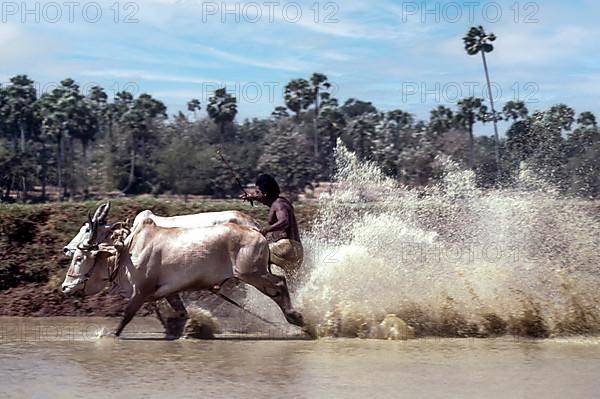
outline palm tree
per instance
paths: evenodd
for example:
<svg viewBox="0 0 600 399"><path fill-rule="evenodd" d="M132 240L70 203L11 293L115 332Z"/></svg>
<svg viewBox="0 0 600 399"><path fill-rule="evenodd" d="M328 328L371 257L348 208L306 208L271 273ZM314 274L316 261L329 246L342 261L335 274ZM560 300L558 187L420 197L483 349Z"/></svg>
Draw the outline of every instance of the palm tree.
<svg viewBox="0 0 600 399"><path fill-rule="evenodd" d="M310 83L305 79L293 79L284 86L284 102L289 109L296 114L296 118L299 122L301 111L306 109L311 103L311 92Z"/></svg>
<svg viewBox="0 0 600 399"><path fill-rule="evenodd" d="M42 125L42 136L44 140L53 140L56 144L56 156L57 182L59 190L59 199L63 199L66 193L66 186L64 176L64 141L68 135L67 130L67 115L65 111L59 107L59 101L63 94L63 87L58 87L49 93L45 93L40 97L39 104L40 113Z"/></svg>
<svg viewBox="0 0 600 399"><path fill-rule="evenodd" d="M197 119L196 112L197 110L198 112L201 108L201 104L199 100L197 99L190 99L192 100L188 101L187 106L188 111L192 112L194 116L194 119Z"/></svg>
<svg viewBox="0 0 600 399"><path fill-rule="evenodd" d="M341 111L349 118L353 118L360 115L367 113L376 113L377 109L373 105L371 102L367 102L363 101L353 98L349 98L341 107Z"/></svg>
<svg viewBox="0 0 600 399"><path fill-rule="evenodd" d="M595 115L592 112L587 111L580 113L576 121L578 126L575 130L568 135L567 146L567 156L570 158L582 154L600 140L600 136L598 133L598 128Z"/></svg>
<svg viewBox="0 0 600 399"><path fill-rule="evenodd" d="M504 119L508 121L511 120L514 122L527 118L528 114L528 110L523 101L508 101L503 108Z"/></svg>
<svg viewBox="0 0 600 399"><path fill-rule="evenodd" d="M27 137L31 138L33 134L33 125L35 125L35 118L34 105L37 99L36 91L34 86L34 82L25 75L18 75L10 79L10 83L5 90L7 103L5 104L6 110L7 121L11 126L14 133L12 136L15 149L19 147L19 157L21 162L25 161L27 149ZM23 200L27 194L27 189L26 174L20 177L20 195Z"/></svg>
<svg viewBox="0 0 600 399"><path fill-rule="evenodd" d="M589 111L585 111L580 113L579 117L577 119L577 123L583 127L587 128L591 128L592 130L596 131L598 127L595 115L591 112Z"/></svg>
<svg viewBox="0 0 600 399"><path fill-rule="evenodd" d="M226 92L226 88L220 88L215 91L213 96L208 100L207 111L211 119L220 126L220 141L224 140L225 136L225 127L226 123L230 123L234 120L237 110L236 98L232 95Z"/></svg>
<svg viewBox="0 0 600 399"><path fill-rule="evenodd" d="M317 160L319 156L319 142L318 123L320 107L319 98L326 102L329 98L329 93L326 92L331 86L326 75L319 73L313 73L310 79L310 83L311 101L314 105L313 129L314 131L314 155Z"/></svg>
<svg viewBox="0 0 600 399"><path fill-rule="evenodd" d="M154 125L166 118L166 106L160 101L155 99L150 95L144 93L127 105L128 109L121 115L120 122L125 128L130 144L130 166L128 182L125 188L120 191L127 193L131 190L135 183L135 172L138 152L143 149L143 144L153 133Z"/></svg>
<svg viewBox="0 0 600 399"><path fill-rule="evenodd" d="M484 100L480 98L470 97L462 99L458 102L459 110L455 113L456 124L469 130L469 168L473 170L474 164L474 140L473 127L476 121L486 121L487 108L483 103Z"/></svg>
<svg viewBox="0 0 600 399"><path fill-rule="evenodd" d="M435 136L439 135L449 130L453 127L455 120L453 111L449 108L441 105L436 108L430 111L430 117L428 125L429 131Z"/></svg>
<svg viewBox="0 0 600 399"><path fill-rule="evenodd" d="M285 118L289 117L289 115L287 111L287 108L282 106L277 106L271 114L271 117L276 120L284 119Z"/></svg>
<svg viewBox="0 0 600 399"><path fill-rule="evenodd" d="M495 155L498 172L499 177L500 175L500 162L499 139L497 124L497 116L494 105L487 63L485 54L493 51L494 47L490 42L495 41L496 37L493 33L487 34L482 26L471 27L467 34L463 38L465 49L469 55L476 55L477 53L481 53L488 89L491 112L491 117L493 122L495 139Z"/></svg>

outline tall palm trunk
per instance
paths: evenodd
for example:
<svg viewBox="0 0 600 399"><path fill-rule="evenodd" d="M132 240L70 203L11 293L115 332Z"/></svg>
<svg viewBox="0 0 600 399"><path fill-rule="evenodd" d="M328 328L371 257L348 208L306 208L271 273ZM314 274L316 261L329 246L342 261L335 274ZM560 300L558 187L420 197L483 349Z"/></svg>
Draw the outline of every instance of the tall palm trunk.
<svg viewBox="0 0 600 399"><path fill-rule="evenodd" d="M130 190L134 183L135 177L135 173L136 151L136 147L135 145L131 147L130 158L130 168L128 182L126 188L122 191L126 193Z"/></svg>
<svg viewBox="0 0 600 399"><path fill-rule="evenodd" d="M314 138L314 152L315 160L319 159L319 141L318 126L319 110L319 106L318 97L319 91L318 86L315 90L315 96L314 98L315 106L313 122Z"/></svg>
<svg viewBox="0 0 600 399"><path fill-rule="evenodd" d="M57 168L59 196L59 200L63 201L66 191L64 184L63 170L64 152L64 148L62 134L58 134L58 153Z"/></svg>
<svg viewBox="0 0 600 399"><path fill-rule="evenodd" d="M25 129L23 125L23 122L19 121L18 126L19 124L20 136L20 147L21 153L25 153Z"/></svg>
<svg viewBox="0 0 600 399"><path fill-rule="evenodd" d="M105 186L105 190L110 191L114 190L113 171L113 139L112 128L113 130L112 115L109 119L107 127L107 132L105 142L105 147L104 151L105 157L104 170Z"/></svg>
<svg viewBox="0 0 600 399"><path fill-rule="evenodd" d="M88 156L88 141L84 139L83 141L82 139L82 153L83 151L82 158L83 156L82 163L82 175L84 191L86 193L86 197L89 190L89 181L88 171L89 167Z"/></svg>
<svg viewBox="0 0 600 399"><path fill-rule="evenodd" d="M469 121L469 169L473 170L474 166L474 138L473 131L474 121Z"/></svg>
<svg viewBox="0 0 600 399"><path fill-rule="evenodd" d="M74 157L74 139L71 137L69 137L66 147L65 151L66 159L64 170L65 184L65 196L68 196L70 200L74 194L75 190L75 175L74 170L75 164Z"/></svg>
<svg viewBox="0 0 600 399"><path fill-rule="evenodd" d="M496 162L497 174L498 180L501 175L500 158L499 141L499 136L497 126L496 116L492 94L491 86L485 53L485 51L481 51L484 68L488 89L490 103L492 114L495 139L495 158Z"/></svg>
<svg viewBox="0 0 600 399"><path fill-rule="evenodd" d="M20 146L21 160L25 160L26 143L25 138L25 130L24 123L20 119L18 123L20 134ZM26 176L22 175L20 179L20 189L19 196L21 201L25 201L27 194L27 189Z"/></svg>
<svg viewBox="0 0 600 399"><path fill-rule="evenodd" d="M48 165L47 162L47 156L46 152L47 150L45 141L42 141L41 162L41 173L40 177L41 185L41 197L42 201L46 201L46 192L47 172Z"/></svg>

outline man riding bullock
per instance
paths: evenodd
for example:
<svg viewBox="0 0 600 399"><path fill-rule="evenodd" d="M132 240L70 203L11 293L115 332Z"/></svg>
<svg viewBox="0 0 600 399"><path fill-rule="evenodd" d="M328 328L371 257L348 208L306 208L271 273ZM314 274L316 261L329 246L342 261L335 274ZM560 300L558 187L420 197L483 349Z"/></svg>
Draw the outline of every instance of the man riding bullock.
<svg viewBox="0 0 600 399"><path fill-rule="evenodd" d="M290 201L280 195L280 188L274 177L268 174L262 174L257 179L256 183L257 189L254 194L244 194L240 197L244 200L251 201L255 200L269 207L268 225L259 231L264 235L271 233L274 240L275 241L269 244L270 254L270 263L274 264L280 267L289 275L297 271L303 260L303 248L300 240L297 222L295 216L293 207Z"/></svg>
<svg viewBox="0 0 600 399"><path fill-rule="evenodd" d="M236 278L253 286L270 298L278 305L289 323L303 326L303 317L292 306L285 278L271 274L268 269L269 249L266 238L253 227L231 223L184 227L160 227L152 218L147 217L135 224L132 231L121 223L109 225L99 223L89 216L90 231L83 243L78 245L62 287L65 294L81 293L91 295L100 292L107 284L116 284L120 293L129 300L122 319L114 335L118 336L133 317L142 304L164 298L177 310L179 299L179 293L188 290L207 290L231 278ZM108 209L95 211L105 220ZM187 320L187 313L183 307L181 318Z"/></svg>

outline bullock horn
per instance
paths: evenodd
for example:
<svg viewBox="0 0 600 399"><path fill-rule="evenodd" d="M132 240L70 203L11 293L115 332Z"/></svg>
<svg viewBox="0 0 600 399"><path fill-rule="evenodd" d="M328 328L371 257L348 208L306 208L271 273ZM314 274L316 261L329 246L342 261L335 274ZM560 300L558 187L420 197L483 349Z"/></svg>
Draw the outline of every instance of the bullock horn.
<svg viewBox="0 0 600 399"><path fill-rule="evenodd" d="M88 248L92 246L92 243L95 238L97 234L97 227L98 225L95 219L91 215L91 211L88 211L88 221L90 230L90 234L88 239L86 245Z"/></svg>
<svg viewBox="0 0 600 399"><path fill-rule="evenodd" d="M94 214L92 218L93 221L97 221L102 213L104 206L104 204L100 204L102 205L99 205Z"/></svg>
<svg viewBox="0 0 600 399"><path fill-rule="evenodd" d="M94 216L93 217L93 221L103 223L105 220L108 214L109 209L111 204L109 200L107 203L103 204L100 205L95 212Z"/></svg>
<svg viewBox="0 0 600 399"><path fill-rule="evenodd" d="M106 219L111 206L111 202L109 200L105 205L101 214L99 217L98 221L103 221L103 223Z"/></svg>

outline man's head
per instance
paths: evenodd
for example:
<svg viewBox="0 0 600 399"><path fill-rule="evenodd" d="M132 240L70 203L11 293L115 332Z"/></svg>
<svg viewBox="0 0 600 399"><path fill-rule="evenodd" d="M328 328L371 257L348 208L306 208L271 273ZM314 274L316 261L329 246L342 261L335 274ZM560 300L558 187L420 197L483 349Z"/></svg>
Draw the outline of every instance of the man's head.
<svg viewBox="0 0 600 399"><path fill-rule="evenodd" d="M274 177L268 174L262 174L257 178L256 185L261 193L270 199L275 199L279 196L280 192L279 186Z"/></svg>

